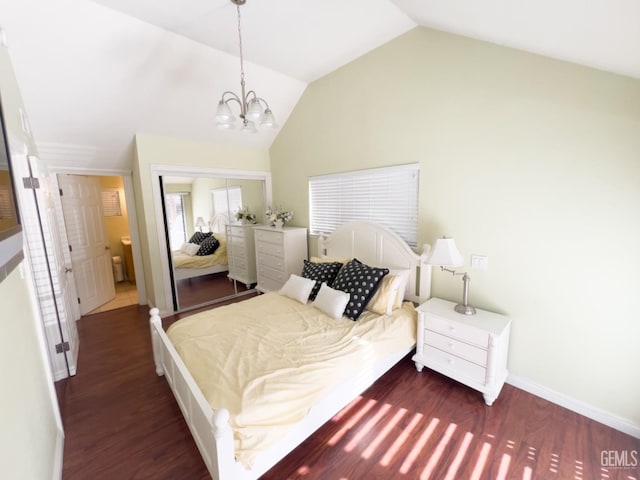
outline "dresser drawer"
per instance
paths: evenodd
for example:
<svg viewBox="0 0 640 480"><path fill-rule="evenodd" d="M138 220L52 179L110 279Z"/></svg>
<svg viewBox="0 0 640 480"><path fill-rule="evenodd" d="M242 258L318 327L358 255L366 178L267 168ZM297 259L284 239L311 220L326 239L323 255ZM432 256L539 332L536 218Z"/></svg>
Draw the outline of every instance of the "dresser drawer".
<svg viewBox="0 0 640 480"><path fill-rule="evenodd" d="M262 291L267 292L274 291L278 291L283 286L284 282L281 282L262 276L260 280L259 284L257 288Z"/></svg>
<svg viewBox="0 0 640 480"><path fill-rule="evenodd" d="M233 265L234 268L246 268L248 264L247 262L247 258L243 255L242 256L242 252L234 252L233 254L229 256L229 263Z"/></svg>
<svg viewBox="0 0 640 480"><path fill-rule="evenodd" d="M246 243L244 236L240 237L241 236L230 236L227 240L228 247L241 249L245 249Z"/></svg>
<svg viewBox="0 0 640 480"><path fill-rule="evenodd" d="M265 242L279 244L283 244L283 233L280 231L271 230L257 229L255 233L257 243L261 243Z"/></svg>
<svg viewBox="0 0 640 480"><path fill-rule="evenodd" d="M258 269L259 267L259 274L260 278L269 279L277 283L279 289L285 282L288 278L288 275L284 271L268 267L264 263L260 263Z"/></svg>
<svg viewBox="0 0 640 480"><path fill-rule="evenodd" d="M485 384L486 380L486 369L472 362L468 361L429 345L424 345L424 359L428 366L431 362L445 369L444 373L455 378L458 377L464 377L465 380L481 384Z"/></svg>
<svg viewBox="0 0 640 480"><path fill-rule="evenodd" d="M443 319L437 316L429 314L425 314L424 323L425 328L449 337L453 337L458 340L473 344L485 349L488 348L489 338L489 333L483 330L474 328L468 325Z"/></svg>
<svg viewBox="0 0 640 480"><path fill-rule="evenodd" d="M262 243L257 244L257 249L258 253L263 253L281 258L284 258L284 247L282 244Z"/></svg>
<svg viewBox="0 0 640 480"><path fill-rule="evenodd" d="M259 253L258 256L258 263L261 269L264 265L264 267L269 267L272 269L283 272L285 268L285 263L282 257L278 256L275 256L267 254Z"/></svg>
<svg viewBox="0 0 640 480"><path fill-rule="evenodd" d="M457 340L426 329L424 332L424 342L426 346L431 346L450 354L472 362L482 366L486 366L487 360L487 352L486 350Z"/></svg>

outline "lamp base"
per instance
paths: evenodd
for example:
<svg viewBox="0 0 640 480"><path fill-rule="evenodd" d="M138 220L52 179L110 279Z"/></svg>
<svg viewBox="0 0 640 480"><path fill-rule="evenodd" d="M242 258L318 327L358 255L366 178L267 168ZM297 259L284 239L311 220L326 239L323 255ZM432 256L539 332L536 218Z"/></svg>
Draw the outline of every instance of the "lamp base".
<svg viewBox="0 0 640 480"><path fill-rule="evenodd" d="M472 315L476 314L476 310L473 306L461 304L457 304L454 308L455 311L461 314L468 315Z"/></svg>

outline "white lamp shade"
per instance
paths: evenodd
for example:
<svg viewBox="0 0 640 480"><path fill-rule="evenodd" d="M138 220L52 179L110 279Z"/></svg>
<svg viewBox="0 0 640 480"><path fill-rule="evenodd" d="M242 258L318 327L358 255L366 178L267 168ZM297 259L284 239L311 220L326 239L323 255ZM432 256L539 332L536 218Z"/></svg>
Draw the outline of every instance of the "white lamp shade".
<svg viewBox="0 0 640 480"><path fill-rule="evenodd" d="M197 219L195 225L197 227L201 227L205 226L205 223L203 217L197 217Z"/></svg>
<svg viewBox="0 0 640 480"><path fill-rule="evenodd" d="M252 121L245 120L241 129L242 132L249 133L257 133L258 131L256 127L254 122Z"/></svg>
<svg viewBox="0 0 640 480"><path fill-rule="evenodd" d="M437 239L426 262L428 264L438 266L443 266L456 267L464 264L464 260L456 246L453 238L447 238L443 237Z"/></svg>
<svg viewBox="0 0 640 480"><path fill-rule="evenodd" d="M231 124L235 119L229 106L222 99L218 104L215 117L218 124L225 126Z"/></svg>
<svg viewBox="0 0 640 480"><path fill-rule="evenodd" d="M275 118L271 110L270 109L266 109L262 120L260 124L262 126L273 128L277 128L277 124L275 120Z"/></svg>
<svg viewBox="0 0 640 480"><path fill-rule="evenodd" d="M261 120L263 115L262 108L258 100L253 99L249 103L247 109L246 118L251 121L256 122Z"/></svg>

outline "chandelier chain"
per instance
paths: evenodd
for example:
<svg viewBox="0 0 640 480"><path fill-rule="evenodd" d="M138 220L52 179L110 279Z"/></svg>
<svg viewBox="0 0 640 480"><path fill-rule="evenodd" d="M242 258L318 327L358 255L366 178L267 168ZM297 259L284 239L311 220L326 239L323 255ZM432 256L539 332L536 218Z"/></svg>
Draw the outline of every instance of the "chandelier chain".
<svg viewBox="0 0 640 480"><path fill-rule="evenodd" d="M237 4L238 31L239 43L240 64L241 68L241 85L245 85L244 75L243 60L243 49L241 31L241 23L240 4Z"/></svg>

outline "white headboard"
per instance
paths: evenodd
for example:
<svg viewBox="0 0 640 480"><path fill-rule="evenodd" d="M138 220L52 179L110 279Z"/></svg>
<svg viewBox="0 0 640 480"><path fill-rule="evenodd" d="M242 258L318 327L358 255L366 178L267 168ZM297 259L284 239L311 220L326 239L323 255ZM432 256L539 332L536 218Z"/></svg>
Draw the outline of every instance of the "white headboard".
<svg viewBox="0 0 640 480"><path fill-rule="evenodd" d="M355 258L369 265L390 268L403 268L410 269L412 273L405 294L405 299L420 303L430 298L431 282L431 266L424 262L431 246L424 245L422 254L415 253L404 240L391 230L381 225L369 222L351 222L341 226L329 236L318 236L318 254L336 259Z"/></svg>

